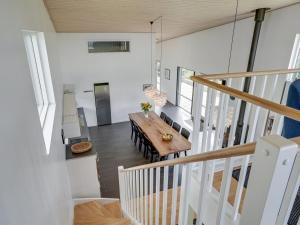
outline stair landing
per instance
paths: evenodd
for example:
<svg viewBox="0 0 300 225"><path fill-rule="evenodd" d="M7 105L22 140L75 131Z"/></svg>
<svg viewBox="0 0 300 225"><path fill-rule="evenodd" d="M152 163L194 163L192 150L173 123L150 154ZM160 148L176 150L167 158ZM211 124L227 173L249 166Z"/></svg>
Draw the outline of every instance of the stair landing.
<svg viewBox="0 0 300 225"><path fill-rule="evenodd" d="M77 205L74 208L74 225L132 225L129 220L126 219L122 217L119 201L113 202L115 203L106 204L104 205L96 201L92 201L90 202L89 202Z"/></svg>

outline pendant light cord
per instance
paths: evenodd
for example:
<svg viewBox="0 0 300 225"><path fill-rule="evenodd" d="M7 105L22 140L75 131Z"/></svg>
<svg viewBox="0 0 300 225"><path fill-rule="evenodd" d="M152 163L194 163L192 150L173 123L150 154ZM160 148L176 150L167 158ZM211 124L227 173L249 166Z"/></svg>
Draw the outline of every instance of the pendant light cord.
<svg viewBox="0 0 300 225"><path fill-rule="evenodd" d="M158 20L160 19L161 24L160 29L160 34L161 32L160 36L161 36L160 40L161 44L160 49L161 47L160 58L160 77L161 75L162 59L163 54L162 49L163 51L162 41L162 37L163 37L162 33L163 31L162 16L159 17L152 21L150 21L151 29L151 37L150 35L151 39L150 41L151 43L150 42L151 50L151 60L150 58L151 66L151 83L153 86L153 48L152 44L153 40L153 23Z"/></svg>
<svg viewBox="0 0 300 225"><path fill-rule="evenodd" d="M235 16L233 27L232 35L231 39L231 43L229 55L228 65L227 72L228 74L230 71L231 62L232 56L233 46L235 33L237 20L238 8L239 4L239 0L236 0Z"/></svg>
<svg viewBox="0 0 300 225"><path fill-rule="evenodd" d="M162 38L163 34L162 33L163 31L162 16L160 17L161 23L161 40L160 38L161 43L161 47L160 62L160 77L162 76L161 72L162 74L162 61L163 51L162 53L163 47L163 42Z"/></svg>
<svg viewBox="0 0 300 225"><path fill-rule="evenodd" d="M151 85L153 85L153 79L152 81L153 71L153 52L152 54L153 48L152 44L153 40L153 21L150 21L151 29L151 33L150 38L151 38L150 42L151 50L151 60L150 58L151 65L150 63L151 71Z"/></svg>

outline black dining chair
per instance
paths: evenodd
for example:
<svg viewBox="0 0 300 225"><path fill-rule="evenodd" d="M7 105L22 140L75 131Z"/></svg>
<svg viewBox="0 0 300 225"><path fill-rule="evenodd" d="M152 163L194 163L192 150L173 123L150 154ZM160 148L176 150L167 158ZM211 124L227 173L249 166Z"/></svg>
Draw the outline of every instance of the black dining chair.
<svg viewBox="0 0 300 225"><path fill-rule="evenodd" d="M135 130L134 143L136 146L138 141L141 142L142 136L142 132L141 134L140 129L138 125L133 121L134 126Z"/></svg>
<svg viewBox="0 0 300 225"><path fill-rule="evenodd" d="M133 139L133 136L136 132L136 128L133 120L131 119L130 118L131 130L131 139Z"/></svg>
<svg viewBox="0 0 300 225"><path fill-rule="evenodd" d="M190 134L190 133L186 128L182 128L181 131L181 135L187 139L188 141Z"/></svg>
<svg viewBox="0 0 300 225"><path fill-rule="evenodd" d="M172 126L173 122L173 121L170 117L166 116L165 122L169 125Z"/></svg>
<svg viewBox="0 0 300 225"><path fill-rule="evenodd" d="M181 131L181 135L188 140L190 135L190 133L186 128L182 128ZM187 151L183 152L185 153L185 156L187 156Z"/></svg>
<svg viewBox="0 0 300 225"><path fill-rule="evenodd" d="M138 136L139 141L138 150L141 152L143 144L144 144L145 136L145 135L139 126L137 126Z"/></svg>
<svg viewBox="0 0 300 225"><path fill-rule="evenodd" d="M172 128L174 129L178 132L179 132L181 128L180 124L176 123L178 122L173 122Z"/></svg>
<svg viewBox="0 0 300 225"><path fill-rule="evenodd" d="M159 159L159 154L157 150L155 148L150 140L147 136L144 136L144 147L145 145L144 155L147 160L149 152L150 154L150 161L153 162L155 158L155 162L158 157Z"/></svg>
<svg viewBox="0 0 300 225"><path fill-rule="evenodd" d="M163 112L160 113L160 118L165 121L165 119L167 115Z"/></svg>

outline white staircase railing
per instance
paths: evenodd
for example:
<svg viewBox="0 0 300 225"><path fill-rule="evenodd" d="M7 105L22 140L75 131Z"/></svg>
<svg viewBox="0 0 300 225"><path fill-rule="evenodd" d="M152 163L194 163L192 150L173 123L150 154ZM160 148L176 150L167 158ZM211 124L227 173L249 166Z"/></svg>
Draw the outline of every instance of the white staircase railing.
<svg viewBox="0 0 300 225"><path fill-rule="evenodd" d="M196 224L201 225L239 224L243 225L270 224L264 221L275 221L276 225L286 224L298 187L300 166L298 162L298 145L279 136L261 137L267 134L280 134L282 127L280 122L284 116L300 121L300 113L296 110L262 98L266 91L267 76L262 76L264 72L226 75L227 81L225 86L209 80L223 77L219 75L206 75L205 78L198 76L191 78L195 82L193 112L192 156L125 169L119 166L120 195L122 211L134 224L159 225L181 225L192 224L193 219L196 219ZM241 137L241 141L237 142L235 135L241 101L247 101ZM237 90L243 87L243 79L247 76L253 76L250 87L250 94ZM276 76L274 87L268 90L272 96L275 92L280 72L264 73ZM233 169L240 167L240 179L233 184L232 175ZM251 170L249 182L247 189L244 188L248 167L251 162ZM276 115L271 126L266 115ZM256 76L263 77L258 90ZM280 73L300 72L297 70L287 70ZM261 199L254 199L255 193L261 194ZM222 173L221 179L215 176L218 172ZM300 139L296 138L292 141L300 144ZM256 149L254 142L259 139ZM234 197L229 201L229 194ZM241 79L239 83L233 80ZM256 222L250 223L251 218ZM247 194L243 199L243 192ZM239 87L235 89L230 86ZM277 179L283 177L288 179Z"/></svg>
<svg viewBox="0 0 300 225"><path fill-rule="evenodd" d="M199 154L178 159L165 161L126 169L119 167L120 196L122 213L135 224L156 225L187 225L190 218L192 201L197 199L197 207L194 211L192 219L196 219L196 224L218 225L223 224L257 225L262 224L286 224L300 183L300 154L299 150L300 138L289 140L276 135L260 138L257 145L250 144ZM253 155L254 157L242 213L236 219L226 198L221 196L225 194L221 192L215 206L210 206L215 203L213 197L209 194L208 181L209 168L212 161L224 158L231 160L238 156ZM201 181L199 186L193 186L193 168L194 163L202 165L200 177ZM223 175L222 185L225 184L226 192L230 187L230 182L223 181L229 178ZM218 211L209 211L216 208Z"/></svg>

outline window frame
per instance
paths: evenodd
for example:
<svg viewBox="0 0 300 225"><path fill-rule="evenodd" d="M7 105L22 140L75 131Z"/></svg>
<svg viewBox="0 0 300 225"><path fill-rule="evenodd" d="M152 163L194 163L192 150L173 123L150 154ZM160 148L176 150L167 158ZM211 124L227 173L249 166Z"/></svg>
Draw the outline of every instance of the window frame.
<svg viewBox="0 0 300 225"><path fill-rule="evenodd" d="M295 40L294 43L293 48L289 65L289 69L295 69L298 63L300 66L300 34L296 34ZM300 79L300 73L293 73L288 75L287 80L292 81L298 79Z"/></svg>
<svg viewBox="0 0 300 225"><path fill-rule="evenodd" d="M52 81L46 45L44 34L41 32L24 30L22 31L24 40L31 77L39 118L42 130L47 154L51 153L50 152L50 148L54 121L56 104L55 101L54 91Z"/></svg>
<svg viewBox="0 0 300 225"><path fill-rule="evenodd" d="M182 80L182 69L187 70L193 72L193 75L197 74L196 73L195 71L178 66L177 69L177 80L176 97L176 105L185 111L190 114L192 114L193 102L194 83L192 80L191 83L188 83L184 80ZM192 97L191 99L181 93L181 83L185 83L191 86L192 86ZM191 107L190 111L189 111L181 106L180 105L180 97L181 97L191 102Z"/></svg>

